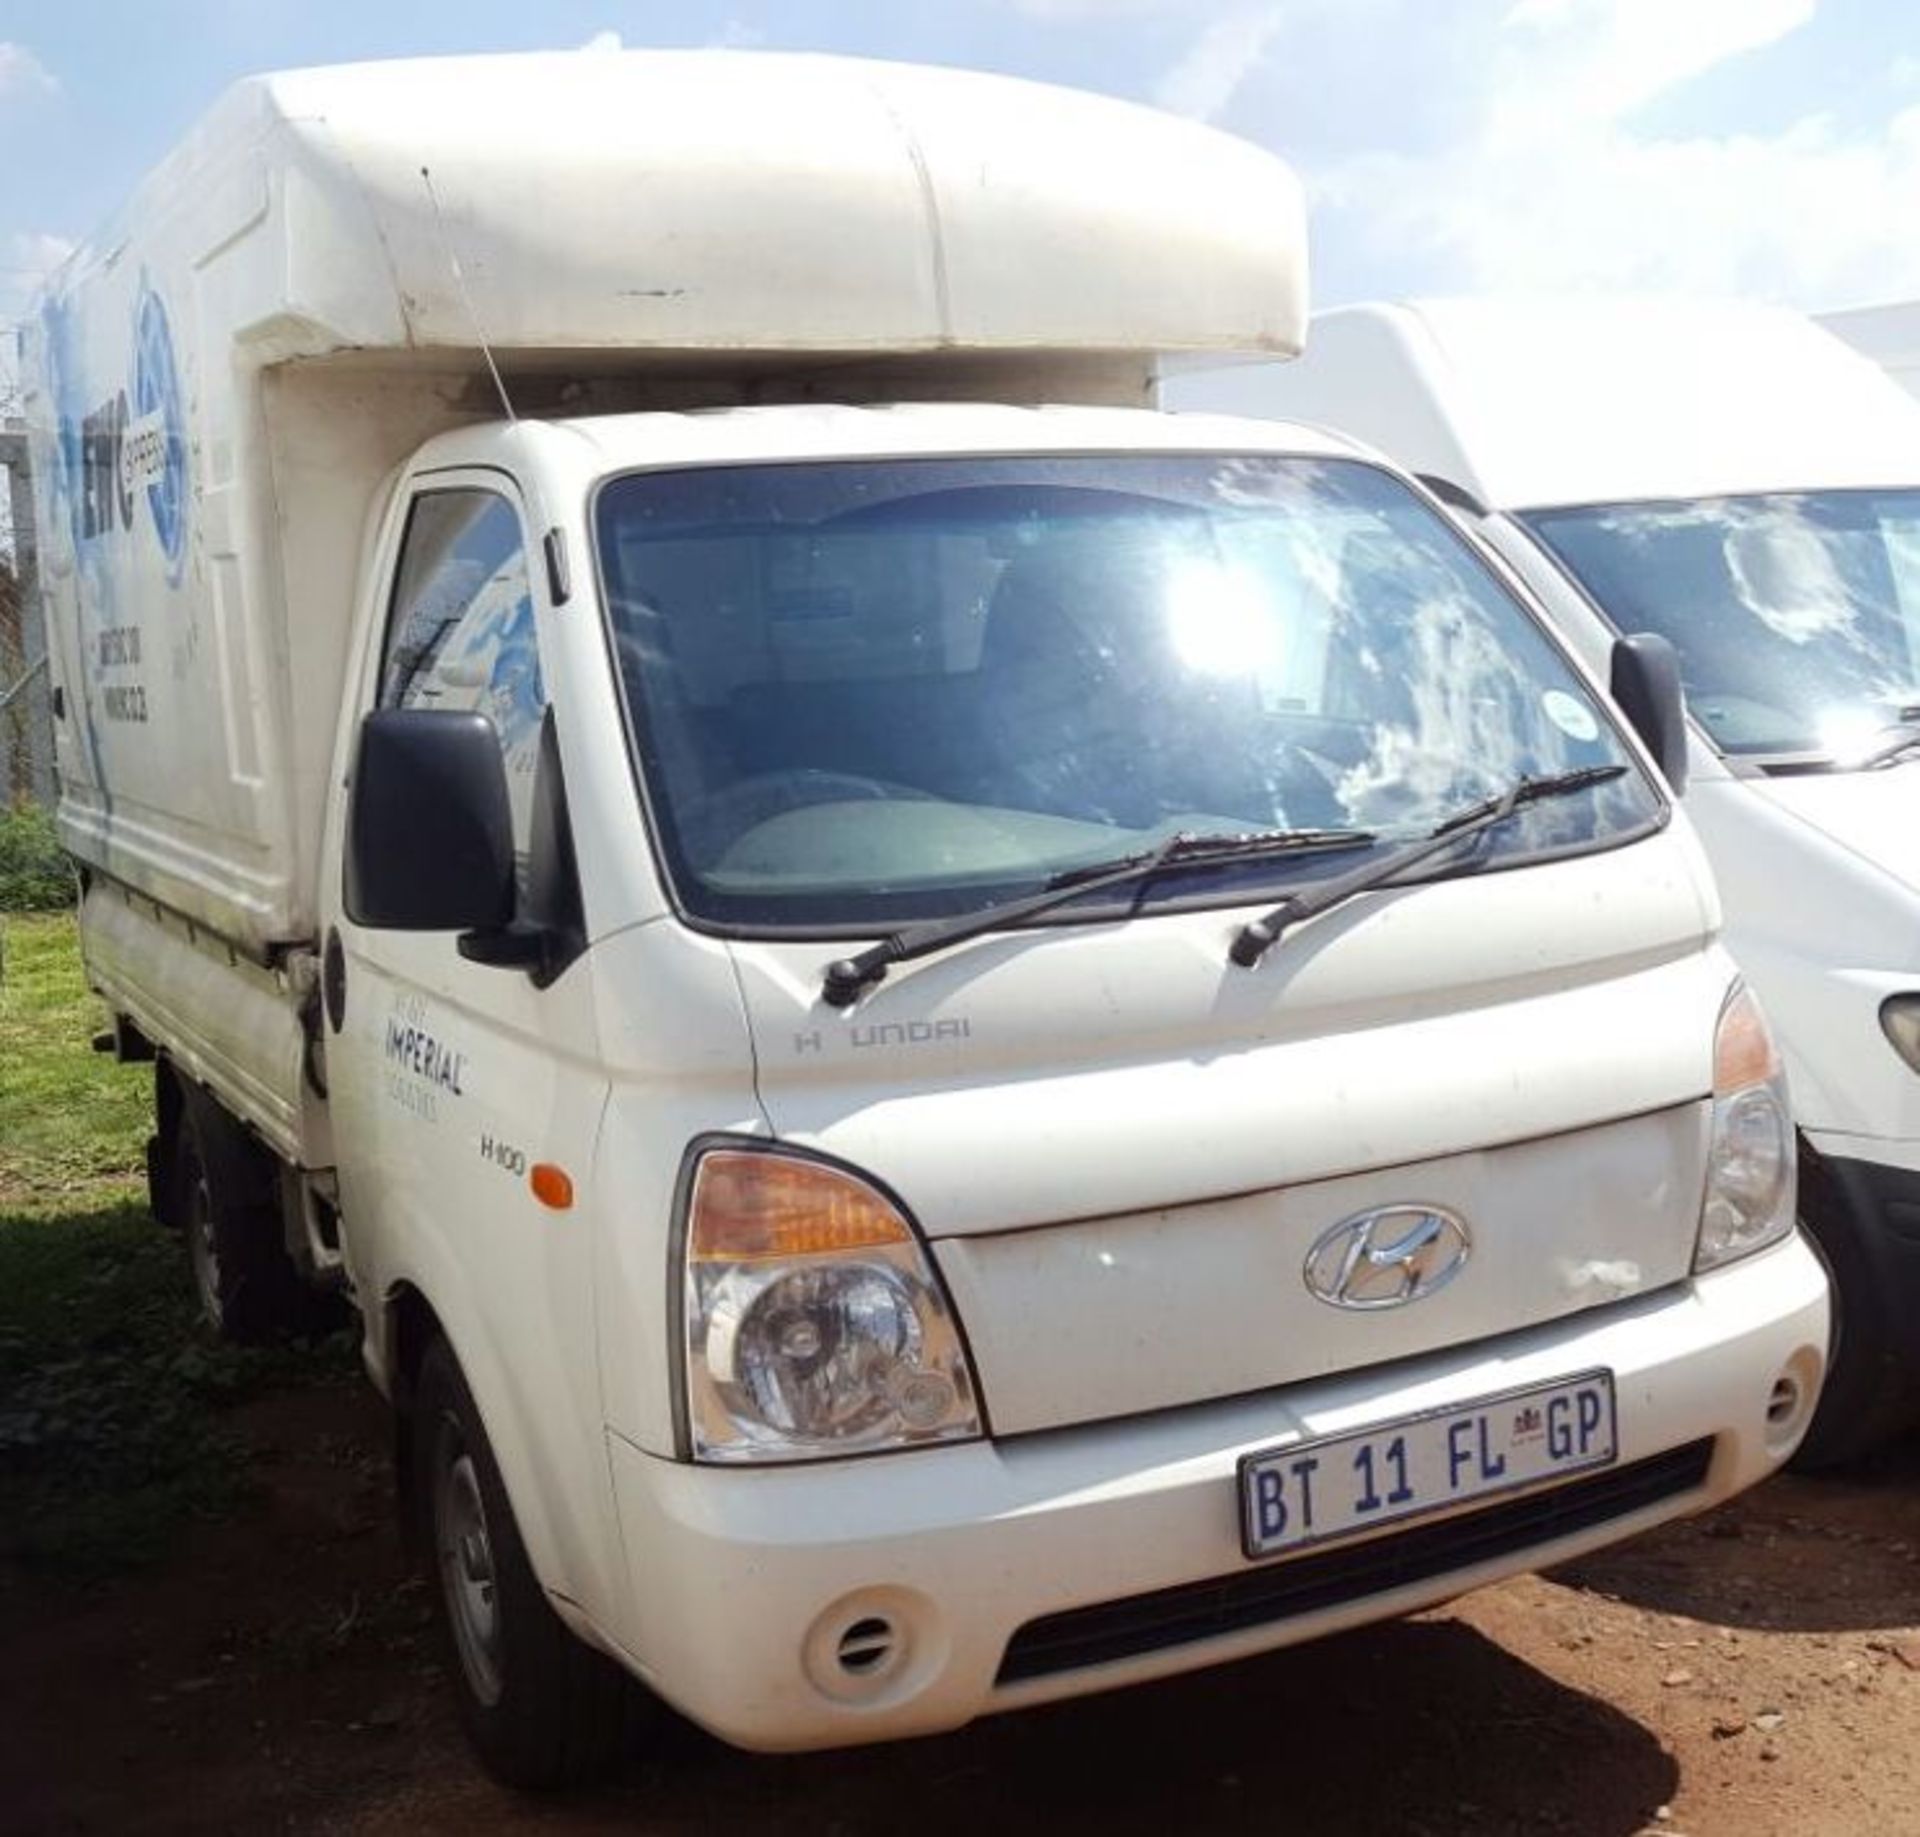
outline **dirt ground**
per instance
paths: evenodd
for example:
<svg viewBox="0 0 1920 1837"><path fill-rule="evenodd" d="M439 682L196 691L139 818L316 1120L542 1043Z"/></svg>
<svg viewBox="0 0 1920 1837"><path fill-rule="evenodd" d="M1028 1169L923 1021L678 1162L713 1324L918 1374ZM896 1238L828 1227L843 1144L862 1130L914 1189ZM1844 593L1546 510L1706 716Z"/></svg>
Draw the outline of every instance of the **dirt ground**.
<svg viewBox="0 0 1920 1837"><path fill-rule="evenodd" d="M609 1785L560 1801L528 1802L489 1784L469 1760L453 1721L420 1587L407 1580L388 1515L382 1417L364 1387L330 1385L281 1394L241 1412L260 1489L253 1509L203 1532L166 1570L80 1596L0 1577L0 1827L10 1832L229 1830L408 1834L505 1830L813 1833L1138 1832L1672 1833L1750 1837L1920 1833L1920 1441L1844 1482L1779 1479L1723 1511L1557 1574L1491 1588L1422 1618L1174 1682L982 1723L953 1736L875 1750L774 1760L743 1756L673 1723Z"/></svg>

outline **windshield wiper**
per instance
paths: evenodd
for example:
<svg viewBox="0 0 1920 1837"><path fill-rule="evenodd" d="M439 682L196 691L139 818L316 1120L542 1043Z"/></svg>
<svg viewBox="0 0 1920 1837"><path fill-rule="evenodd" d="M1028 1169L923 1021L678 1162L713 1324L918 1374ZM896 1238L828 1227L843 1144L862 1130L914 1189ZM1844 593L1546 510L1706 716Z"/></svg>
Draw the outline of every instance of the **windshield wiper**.
<svg viewBox="0 0 1920 1837"><path fill-rule="evenodd" d="M1230 948L1231 961L1243 967L1253 968L1289 927L1326 912L1360 894L1396 879L1400 874L1500 823L1523 805L1576 792L1623 776L1628 768L1617 764L1579 768L1558 775L1520 778L1503 793L1466 808L1436 825L1425 837L1299 895L1295 895L1240 930Z"/></svg>
<svg viewBox="0 0 1920 1837"><path fill-rule="evenodd" d="M1143 851L1062 871L1051 878L1038 892L951 917L904 928L858 954L832 962L824 973L823 998L834 1007L850 1006L864 990L883 979L891 965L923 957L1111 887L1145 883L1165 871L1278 855L1354 849L1371 845L1377 838L1366 830L1301 828L1232 833L1179 832Z"/></svg>
<svg viewBox="0 0 1920 1837"><path fill-rule="evenodd" d="M1905 757L1920 751L1920 730L1910 728L1895 739L1854 762L1854 770L1876 770L1890 766Z"/></svg>

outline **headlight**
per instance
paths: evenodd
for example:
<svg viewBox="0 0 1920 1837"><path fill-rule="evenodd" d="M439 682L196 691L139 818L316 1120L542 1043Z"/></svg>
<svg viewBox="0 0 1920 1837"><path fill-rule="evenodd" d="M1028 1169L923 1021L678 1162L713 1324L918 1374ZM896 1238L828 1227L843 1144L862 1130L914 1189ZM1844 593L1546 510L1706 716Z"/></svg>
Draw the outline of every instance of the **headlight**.
<svg viewBox="0 0 1920 1837"><path fill-rule="evenodd" d="M939 1280L911 1224L878 1189L846 1170L772 1149L714 1148L700 1156L691 1185L684 1231L685 1398L691 1451L697 1461L724 1462L825 1458L977 1436L982 1433L968 1357Z"/></svg>
<svg viewBox="0 0 1920 1837"><path fill-rule="evenodd" d="M1757 1000L1744 985L1737 985L1722 1010L1715 1039L1714 1094L1705 1191L1694 1262L1698 1274L1780 1241L1793 1229L1796 1195L1794 1138L1782 1064Z"/></svg>
<svg viewBox="0 0 1920 1837"><path fill-rule="evenodd" d="M1910 1068L1920 1072L1920 994L1898 994L1888 998L1881 1006L1880 1019L1883 1030L1895 1050Z"/></svg>

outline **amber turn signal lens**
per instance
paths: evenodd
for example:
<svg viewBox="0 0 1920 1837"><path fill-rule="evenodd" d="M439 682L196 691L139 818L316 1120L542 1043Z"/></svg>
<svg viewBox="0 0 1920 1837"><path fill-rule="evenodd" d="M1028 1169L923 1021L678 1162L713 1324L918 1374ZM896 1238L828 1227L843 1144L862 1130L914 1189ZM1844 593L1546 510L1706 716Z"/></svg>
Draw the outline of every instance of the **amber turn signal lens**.
<svg viewBox="0 0 1920 1837"><path fill-rule="evenodd" d="M562 1168L550 1163L537 1163L530 1171L530 1186L535 1197L543 1204L554 1210L570 1209L574 1200L573 1184L570 1177Z"/></svg>
<svg viewBox="0 0 1920 1837"><path fill-rule="evenodd" d="M849 1251L912 1242L912 1230L875 1188L835 1168L781 1154L715 1150L699 1163L689 1220L688 1257L693 1262L752 1262Z"/></svg>
<svg viewBox="0 0 1920 1837"><path fill-rule="evenodd" d="M1748 987L1741 986L1723 1008L1716 1033L1714 1067L1714 1095L1723 1096L1764 1082L1777 1076L1781 1067L1777 1049L1756 997Z"/></svg>

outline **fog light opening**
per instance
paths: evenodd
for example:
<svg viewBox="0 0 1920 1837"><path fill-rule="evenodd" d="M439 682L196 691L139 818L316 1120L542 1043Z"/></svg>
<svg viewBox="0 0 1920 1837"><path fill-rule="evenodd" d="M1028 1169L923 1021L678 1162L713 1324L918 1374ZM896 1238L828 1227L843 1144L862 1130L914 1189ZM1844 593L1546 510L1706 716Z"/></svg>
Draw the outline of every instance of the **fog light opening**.
<svg viewBox="0 0 1920 1837"><path fill-rule="evenodd" d="M1770 1429L1781 1430L1790 1427L1799 1414L1802 1393L1799 1383L1790 1375L1783 1375L1775 1381L1767 1406L1766 1415Z"/></svg>
<svg viewBox="0 0 1920 1837"><path fill-rule="evenodd" d="M801 1663L811 1687L835 1703L863 1710L903 1704L930 1687L948 1665L951 1643L942 1613L928 1597L916 1590L894 1586L864 1588L830 1604L813 1620L802 1642Z"/></svg>
<svg viewBox="0 0 1920 1837"><path fill-rule="evenodd" d="M1822 1362L1819 1354L1811 1348L1802 1348L1780 1369L1771 1386L1766 1402L1762 1432L1768 1451L1779 1458L1789 1454L1804 1433L1813 1414L1822 1378Z"/></svg>
<svg viewBox="0 0 1920 1837"><path fill-rule="evenodd" d="M852 1678L864 1680L883 1676L892 1666L899 1654L899 1638L892 1621L880 1616L868 1616L855 1621L843 1630L838 1639L835 1656L842 1671Z"/></svg>

